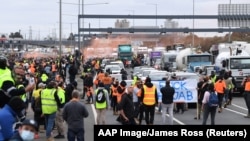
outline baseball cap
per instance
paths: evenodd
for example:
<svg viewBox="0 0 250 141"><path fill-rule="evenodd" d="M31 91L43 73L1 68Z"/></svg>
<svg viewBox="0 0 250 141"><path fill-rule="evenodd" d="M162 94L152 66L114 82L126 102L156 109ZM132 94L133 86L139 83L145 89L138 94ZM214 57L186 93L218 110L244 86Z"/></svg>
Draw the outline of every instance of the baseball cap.
<svg viewBox="0 0 250 141"><path fill-rule="evenodd" d="M34 127L36 131L38 130L38 126L35 120L31 119L25 119L22 123L22 125L28 125Z"/></svg>

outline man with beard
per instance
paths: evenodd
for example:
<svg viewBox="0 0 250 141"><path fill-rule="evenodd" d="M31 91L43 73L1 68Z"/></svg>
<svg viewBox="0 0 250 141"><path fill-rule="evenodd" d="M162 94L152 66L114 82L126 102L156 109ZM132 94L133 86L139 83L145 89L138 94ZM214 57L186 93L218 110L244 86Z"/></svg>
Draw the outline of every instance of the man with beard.
<svg viewBox="0 0 250 141"><path fill-rule="evenodd" d="M23 67L21 66L15 66L13 70L13 71L11 76L10 72L5 73L7 72L0 73L0 108L1 108L6 104L8 103L10 99L14 96L20 96L27 93L28 92L32 91L34 89L35 85L29 85L25 87L15 88L20 84L22 84L25 80L25 72ZM6 63L2 65L0 60L0 68L4 68L7 67Z"/></svg>

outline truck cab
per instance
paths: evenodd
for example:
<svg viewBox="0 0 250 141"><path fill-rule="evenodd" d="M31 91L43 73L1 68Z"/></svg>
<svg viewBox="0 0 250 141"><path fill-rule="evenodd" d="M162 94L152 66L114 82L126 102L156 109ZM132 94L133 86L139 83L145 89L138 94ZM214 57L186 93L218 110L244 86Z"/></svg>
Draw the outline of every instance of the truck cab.
<svg viewBox="0 0 250 141"><path fill-rule="evenodd" d="M233 92L236 93L238 95L242 95L242 94L244 90L242 86L241 87L241 83L246 76L250 75L250 56L230 56L228 60L228 64L226 65L227 69L231 71L232 75L235 79L236 83L236 85L235 87L237 91Z"/></svg>
<svg viewBox="0 0 250 141"><path fill-rule="evenodd" d="M212 65L212 55L207 53L204 53L200 54L192 54L187 56L187 60L188 70L186 71L191 72L198 72L201 68L202 70L202 66Z"/></svg>

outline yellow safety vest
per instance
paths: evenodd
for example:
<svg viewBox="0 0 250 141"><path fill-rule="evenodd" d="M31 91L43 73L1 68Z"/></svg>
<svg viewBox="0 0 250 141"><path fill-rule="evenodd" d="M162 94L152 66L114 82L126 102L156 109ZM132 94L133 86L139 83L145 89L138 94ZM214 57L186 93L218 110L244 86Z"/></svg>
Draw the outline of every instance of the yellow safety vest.
<svg viewBox="0 0 250 141"><path fill-rule="evenodd" d="M133 78L132 85L134 86L137 80L137 76L134 76Z"/></svg>
<svg viewBox="0 0 250 141"><path fill-rule="evenodd" d="M56 90L54 89L55 88L51 89L45 88L47 89L42 90L41 95L42 111L43 114L51 114L56 112L58 108L57 105L56 101L54 97L54 94Z"/></svg>
<svg viewBox="0 0 250 141"><path fill-rule="evenodd" d="M41 78L42 82L46 82L48 78L49 77L45 74L42 74Z"/></svg>
<svg viewBox="0 0 250 141"><path fill-rule="evenodd" d="M215 76L211 78L212 83L215 84L217 78L216 74Z"/></svg>
<svg viewBox="0 0 250 141"><path fill-rule="evenodd" d="M106 101L102 103L95 102L96 109L102 109L107 108L107 101ZM108 95L108 94L107 90L103 88L103 92L104 92L106 98ZM95 96L96 96L99 89L96 89L95 92Z"/></svg>
<svg viewBox="0 0 250 141"><path fill-rule="evenodd" d="M65 90L60 87L58 87L58 96L62 105L63 104L65 103Z"/></svg>
<svg viewBox="0 0 250 141"><path fill-rule="evenodd" d="M24 94L20 95L20 97L25 103L27 99L27 96L25 92ZM16 87L19 89L23 87L24 89L24 85L21 84Z"/></svg>
<svg viewBox="0 0 250 141"><path fill-rule="evenodd" d="M3 82L8 81L14 82L12 83L15 84L15 82L13 78L12 77L11 72L7 67L6 69L2 70L4 69L0 69L0 88L2 88Z"/></svg>
<svg viewBox="0 0 250 141"><path fill-rule="evenodd" d="M155 94L155 88L156 90L155 86L154 86L150 88L149 88L144 85L143 87L144 91L144 95L143 102L145 105L154 105L156 103Z"/></svg>

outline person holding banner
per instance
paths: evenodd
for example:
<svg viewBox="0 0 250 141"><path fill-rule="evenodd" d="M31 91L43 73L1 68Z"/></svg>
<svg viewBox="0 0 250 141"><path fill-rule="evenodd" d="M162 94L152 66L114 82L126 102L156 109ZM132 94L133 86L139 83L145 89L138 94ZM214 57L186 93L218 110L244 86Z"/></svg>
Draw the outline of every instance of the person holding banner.
<svg viewBox="0 0 250 141"><path fill-rule="evenodd" d="M179 113L180 111L180 109L182 114L183 114L185 110L184 105L185 107L185 103L181 102L177 102L176 104L175 102L175 107L176 107L174 111L175 113ZM170 80L172 81L179 80L181 79L179 78L177 78L176 73L173 73Z"/></svg>
<svg viewBox="0 0 250 141"><path fill-rule="evenodd" d="M140 100L143 105L145 112L145 120L147 125L153 125L154 121L155 111L155 107L158 103L157 89L155 85L152 83L150 78L148 76L145 81L145 83L142 88L141 91L141 95Z"/></svg>
<svg viewBox="0 0 250 141"><path fill-rule="evenodd" d="M201 118L201 114L202 110L201 109L202 105L202 101L205 93L208 89L209 81L209 77L207 76L203 76L205 77L201 77L200 80L197 85L198 96L197 107L197 113L196 117L193 118L195 119L199 119Z"/></svg>

